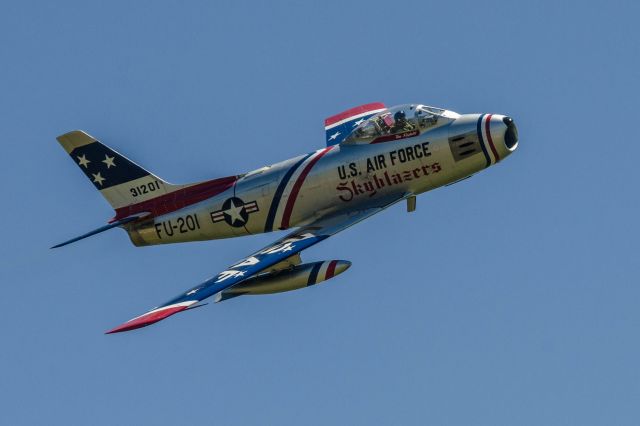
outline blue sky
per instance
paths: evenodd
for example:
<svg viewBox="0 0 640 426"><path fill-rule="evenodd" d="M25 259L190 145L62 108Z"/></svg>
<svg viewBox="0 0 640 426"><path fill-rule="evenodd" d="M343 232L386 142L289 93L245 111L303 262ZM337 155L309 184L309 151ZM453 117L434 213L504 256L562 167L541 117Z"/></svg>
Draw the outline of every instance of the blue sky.
<svg viewBox="0 0 640 426"><path fill-rule="evenodd" d="M0 123L3 133L0 274L4 297L0 298L0 424L249 424L636 425L640 416L640 299L638 249L639 213L637 163L640 149L636 139L640 8L632 2L317 2L5 2L0 5ZM514 117L520 130L520 149L506 161L458 185L420 196L415 214L397 206L307 251L305 260L348 259L354 263L350 271L321 286L277 296L239 298L184 314L140 331L105 337L102 332L179 293L274 239L276 235L136 249L118 229L53 252L47 247L103 224L113 213L60 148L54 137L75 128L82 128L171 182L189 182L243 172L322 147L324 118L356 105L375 101L393 104L420 102L458 111L504 113Z"/></svg>

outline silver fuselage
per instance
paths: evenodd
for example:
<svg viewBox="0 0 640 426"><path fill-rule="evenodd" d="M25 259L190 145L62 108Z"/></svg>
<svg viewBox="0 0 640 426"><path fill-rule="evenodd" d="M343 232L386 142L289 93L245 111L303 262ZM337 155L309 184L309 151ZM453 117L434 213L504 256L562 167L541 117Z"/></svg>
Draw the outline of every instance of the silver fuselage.
<svg viewBox="0 0 640 426"><path fill-rule="evenodd" d="M133 243L139 246L235 237L297 227L311 222L316 218L346 210L352 211L380 205L386 200L395 200L415 195L464 179L507 157L516 149L517 143L507 147L505 140L506 126L502 115L469 114L461 115L453 113L452 118L413 137L373 144L350 145L344 144L328 147L306 156L300 156L253 171L241 176L232 187L215 196L198 203L127 228Z"/></svg>

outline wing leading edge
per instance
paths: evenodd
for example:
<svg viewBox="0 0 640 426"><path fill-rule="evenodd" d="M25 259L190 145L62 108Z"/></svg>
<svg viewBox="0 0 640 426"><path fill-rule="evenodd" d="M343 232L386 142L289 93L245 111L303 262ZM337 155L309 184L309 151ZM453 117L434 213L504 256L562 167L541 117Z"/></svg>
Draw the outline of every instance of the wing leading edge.
<svg viewBox="0 0 640 426"><path fill-rule="evenodd" d="M393 200L383 205L363 210L327 216L305 226L234 264L217 275L194 287L165 303L106 332L108 334L127 331L147 326L162 320L179 312L199 307L198 303L231 287L268 268L293 256L327 238L383 210L399 200Z"/></svg>

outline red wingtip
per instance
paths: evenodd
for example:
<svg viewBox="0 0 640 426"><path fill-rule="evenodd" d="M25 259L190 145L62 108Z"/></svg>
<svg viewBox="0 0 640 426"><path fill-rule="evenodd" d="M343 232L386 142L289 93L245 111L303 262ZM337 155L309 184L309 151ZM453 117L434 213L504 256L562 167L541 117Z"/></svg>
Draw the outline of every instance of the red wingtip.
<svg viewBox="0 0 640 426"><path fill-rule="evenodd" d="M187 309L189 306L184 304L179 306L173 305L156 309L145 314L128 321L123 324L108 331L104 334L110 334L128 331L144 327L162 320L172 315ZM192 301L191 304L196 303L196 301Z"/></svg>

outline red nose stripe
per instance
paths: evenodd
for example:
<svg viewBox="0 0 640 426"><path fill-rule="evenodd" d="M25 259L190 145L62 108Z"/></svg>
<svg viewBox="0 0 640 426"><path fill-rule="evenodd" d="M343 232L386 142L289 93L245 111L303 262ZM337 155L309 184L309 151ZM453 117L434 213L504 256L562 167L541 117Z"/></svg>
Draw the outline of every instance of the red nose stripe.
<svg viewBox="0 0 640 426"><path fill-rule="evenodd" d="M488 114L485 123L485 127L487 138L488 141L496 162L500 161L500 158L495 147L491 136L490 127L490 123L492 115L493 114Z"/></svg>

